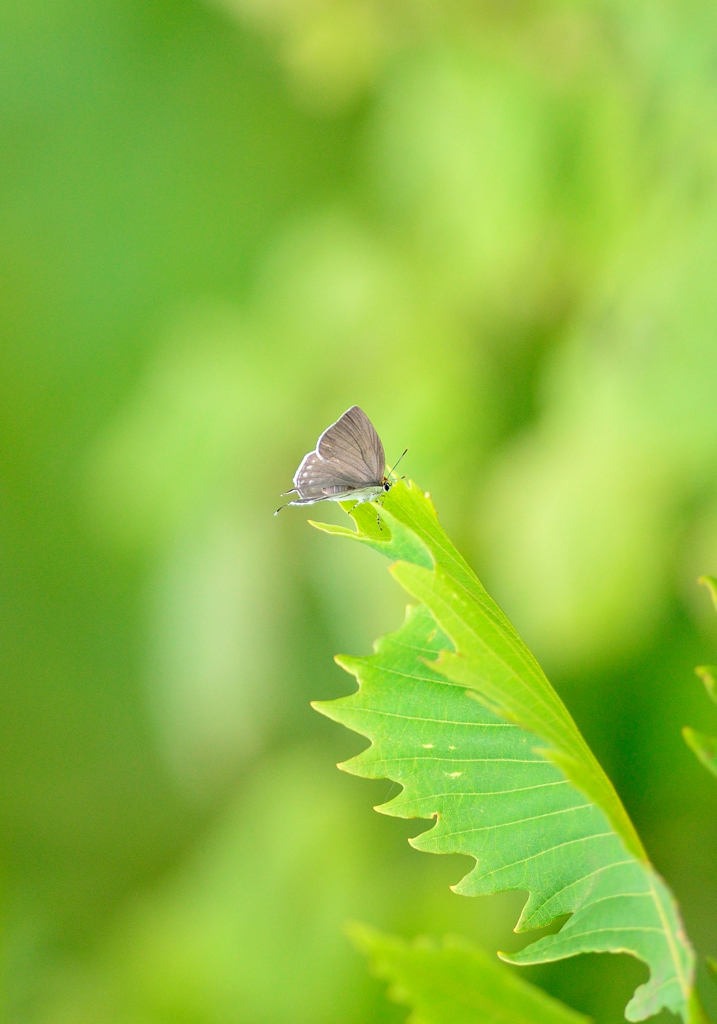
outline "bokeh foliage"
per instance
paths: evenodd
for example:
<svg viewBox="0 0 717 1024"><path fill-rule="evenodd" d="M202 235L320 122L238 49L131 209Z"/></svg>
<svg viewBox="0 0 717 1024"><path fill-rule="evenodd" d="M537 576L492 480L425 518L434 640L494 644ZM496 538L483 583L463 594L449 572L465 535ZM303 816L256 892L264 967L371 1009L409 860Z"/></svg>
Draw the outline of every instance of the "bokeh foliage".
<svg viewBox="0 0 717 1024"><path fill-rule="evenodd" d="M364 789L331 768L359 748L309 712L307 701L347 687L330 655L368 653L372 638L401 622L403 600L371 558L312 537L297 509L270 517L300 458L327 424L356 401L373 417L389 454L410 445L410 475L430 489L446 526L542 661L622 795L654 862L675 890L698 949L716 952L715 787L678 735L684 723L716 732L691 667L714 660L714 621L694 578L717 569L717 134L716 11L706 0L479 3L421 0L91 0L30 5L8 0L0 34L0 113L3 129L0 253L0 537L3 921L9 1019L34 1024L346 1023L400 1020L340 933L349 916L399 934L458 931L489 948L511 949L515 902L454 897L446 887L465 873L465 863L423 856L396 841L412 830L374 816ZM528 975L599 1021L617 1020L637 975L628 961L590 957Z"/></svg>

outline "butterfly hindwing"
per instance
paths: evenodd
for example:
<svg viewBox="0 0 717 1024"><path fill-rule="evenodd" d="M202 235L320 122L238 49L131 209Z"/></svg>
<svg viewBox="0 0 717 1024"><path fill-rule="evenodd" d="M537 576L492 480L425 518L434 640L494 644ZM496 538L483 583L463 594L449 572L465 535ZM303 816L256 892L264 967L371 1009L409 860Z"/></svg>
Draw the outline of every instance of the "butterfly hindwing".
<svg viewBox="0 0 717 1024"><path fill-rule="evenodd" d="M313 501L320 500L331 495L356 489L356 484L350 475L340 470L335 464L322 458L315 452L310 452L303 459L294 477L294 487L302 500Z"/></svg>

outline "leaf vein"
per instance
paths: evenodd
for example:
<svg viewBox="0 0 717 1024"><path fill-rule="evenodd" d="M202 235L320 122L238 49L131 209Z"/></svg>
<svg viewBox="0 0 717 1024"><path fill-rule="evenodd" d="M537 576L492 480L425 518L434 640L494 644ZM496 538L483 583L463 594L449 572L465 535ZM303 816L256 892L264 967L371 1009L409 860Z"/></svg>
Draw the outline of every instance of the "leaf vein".
<svg viewBox="0 0 717 1024"><path fill-rule="evenodd" d="M587 808L592 808L595 806L592 802L572 807L559 809L530 817L492 825L473 828L447 833L443 832L440 837L441 839L459 835L487 831L499 828L505 828L524 824L528 822L538 820Z"/></svg>

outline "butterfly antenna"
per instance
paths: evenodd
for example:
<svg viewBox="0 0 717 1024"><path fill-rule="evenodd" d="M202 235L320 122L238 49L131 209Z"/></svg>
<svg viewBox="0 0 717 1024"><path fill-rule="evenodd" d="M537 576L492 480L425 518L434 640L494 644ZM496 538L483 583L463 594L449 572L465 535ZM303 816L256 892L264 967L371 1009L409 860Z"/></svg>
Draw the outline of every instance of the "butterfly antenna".
<svg viewBox="0 0 717 1024"><path fill-rule="evenodd" d="M288 507L288 505L292 503L286 503L280 507L272 514L277 515L283 508Z"/></svg>
<svg viewBox="0 0 717 1024"><path fill-rule="evenodd" d="M394 473L396 467L398 466L408 450L407 447L394 465L389 471L389 476Z"/></svg>

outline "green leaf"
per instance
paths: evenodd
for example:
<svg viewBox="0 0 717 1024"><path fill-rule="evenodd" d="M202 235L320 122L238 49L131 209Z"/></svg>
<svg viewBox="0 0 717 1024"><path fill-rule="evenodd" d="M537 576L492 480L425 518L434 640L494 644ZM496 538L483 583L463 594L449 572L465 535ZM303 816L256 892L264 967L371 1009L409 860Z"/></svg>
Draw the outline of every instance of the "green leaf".
<svg viewBox="0 0 717 1024"><path fill-rule="evenodd" d="M698 579L698 583L700 583L707 587L711 596L716 612L717 610L717 578L709 575L703 575Z"/></svg>
<svg viewBox="0 0 717 1024"><path fill-rule="evenodd" d="M717 703L717 685L716 681L717 673L717 667L713 666L696 666L695 673L702 681L708 695L714 703Z"/></svg>
<svg viewBox="0 0 717 1024"><path fill-rule="evenodd" d="M440 942L422 938L409 943L395 937L385 935L364 925L352 924L347 930L357 948L369 957L375 975L390 982L389 995L394 1001L409 1006L413 1011L406 1024L588 1024L589 1019L542 992L490 958L479 948L458 937L446 937Z"/></svg>
<svg viewBox="0 0 717 1024"><path fill-rule="evenodd" d="M717 738L702 733L687 726L682 728L682 734L687 744L693 751L699 760L708 770L717 776Z"/></svg>
<svg viewBox="0 0 717 1024"><path fill-rule="evenodd" d="M360 690L350 697L315 705L321 712L371 739L371 747L342 767L356 775L391 778L403 786L401 795L379 808L385 814L436 819L436 825L412 841L416 848L439 853L459 852L474 857L477 865L455 890L469 896L520 888L530 893L516 930L542 927L564 914L572 915L558 933L542 938L508 960L514 963L541 963L592 951L629 952L650 966L650 980L638 988L625 1013L629 1020L641 1020L666 1007L690 1022L695 958L670 891L652 867L619 797L531 653L441 529L432 505L415 484L397 484L386 497L381 511L382 529L377 527L375 511L363 505L351 510L358 529L343 534L400 559L391 569L395 577L420 604L409 609L402 628L377 642L374 656L336 660L357 678Z"/></svg>
<svg viewBox="0 0 717 1024"><path fill-rule="evenodd" d="M684 740L700 761L708 770L717 776L717 738L700 732L686 725L682 730ZM704 665L695 667L695 673L702 680L708 696L717 704L717 667ZM707 586L717 611L717 579L711 576L701 576L698 581Z"/></svg>

